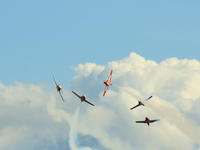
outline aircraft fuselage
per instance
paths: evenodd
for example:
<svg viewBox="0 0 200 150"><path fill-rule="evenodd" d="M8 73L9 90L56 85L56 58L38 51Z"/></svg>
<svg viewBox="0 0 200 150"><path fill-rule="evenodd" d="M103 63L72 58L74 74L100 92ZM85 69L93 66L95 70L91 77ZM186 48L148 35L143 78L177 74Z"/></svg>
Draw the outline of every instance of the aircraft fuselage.
<svg viewBox="0 0 200 150"><path fill-rule="evenodd" d="M150 120L147 116L145 119L145 121L148 125L149 127L150 123Z"/></svg>
<svg viewBox="0 0 200 150"><path fill-rule="evenodd" d="M140 101L138 101L138 105L140 106L141 105L146 106Z"/></svg>
<svg viewBox="0 0 200 150"><path fill-rule="evenodd" d="M86 101L86 97L84 95L80 97L81 101L81 102Z"/></svg>
<svg viewBox="0 0 200 150"><path fill-rule="evenodd" d="M59 85L56 86L57 91L60 91L62 87Z"/></svg>
<svg viewBox="0 0 200 150"><path fill-rule="evenodd" d="M105 80L104 83L106 86L112 85L112 83L111 83L107 80Z"/></svg>

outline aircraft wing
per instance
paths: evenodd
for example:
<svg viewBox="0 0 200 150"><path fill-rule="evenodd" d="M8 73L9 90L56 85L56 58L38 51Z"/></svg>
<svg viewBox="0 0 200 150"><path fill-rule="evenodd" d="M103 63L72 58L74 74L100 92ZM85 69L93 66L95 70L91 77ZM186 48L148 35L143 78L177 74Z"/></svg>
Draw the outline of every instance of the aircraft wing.
<svg viewBox="0 0 200 150"><path fill-rule="evenodd" d="M136 121L136 123L147 123L144 121Z"/></svg>
<svg viewBox="0 0 200 150"><path fill-rule="evenodd" d="M81 98L78 94L73 91L71 92L74 93L77 97Z"/></svg>
<svg viewBox="0 0 200 150"><path fill-rule="evenodd" d="M153 97L154 96L151 96L144 101L147 101Z"/></svg>
<svg viewBox="0 0 200 150"><path fill-rule="evenodd" d="M103 96L105 96L105 95L107 91L109 86L106 86L104 90Z"/></svg>
<svg viewBox="0 0 200 150"><path fill-rule="evenodd" d="M106 92L107 91L104 91L103 96L105 96Z"/></svg>
<svg viewBox="0 0 200 150"><path fill-rule="evenodd" d="M113 69L112 71L111 69L110 74L108 80L110 82L111 82L112 76Z"/></svg>
<svg viewBox="0 0 200 150"><path fill-rule="evenodd" d="M64 98L63 97L61 92L59 90L59 93L63 101L65 102Z"/></svg>
<svg viewBox="0 0 200 150"><path fill-rule="evenodd" d="M86 100L84 100L85 102L93 106L95 105Z"/></svg>
<svg viewBox="0 0 200 150"><path fill-rule="evenodd" d="M135 106L129 109L131 110L141 105L139 105L139 104Z"/></svg>
<svg viewBox="0 0 200 150"><path fill-rule="evenodd" d="M158 119L154 120L150 120L150 123L155 122L160 120Z"/></svg>
<svg viewBox="0 0 200 150"><path fill-rule="evenodd" d="M57 85L58 85L56 80L54 75L53 77L54 81L57 87Z"/></svg>

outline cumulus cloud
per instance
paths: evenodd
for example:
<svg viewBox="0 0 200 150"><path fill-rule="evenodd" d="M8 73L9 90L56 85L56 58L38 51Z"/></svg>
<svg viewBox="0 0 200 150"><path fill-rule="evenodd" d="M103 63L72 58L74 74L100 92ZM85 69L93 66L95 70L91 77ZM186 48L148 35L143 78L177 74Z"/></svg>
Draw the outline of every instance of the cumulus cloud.
<svg viewBox="0 0 200 150"><path fill-rule="evenodd" d="M62 149L65 144L65 149L83 149L120 150L124 149L128 150L139 149L170 149L175 150L179 149L192 150L200 148L200 118L199 120L200 111L198 107L200 103L200 94L199 90L200 82L200 63L196 60L170 58L158 63L151 60L147 60L141 56L132 52L129 56L121 60L109 62L104 66L92 63L81 64L73 68L76 74L71 81L71 85L70 89L63 88L64 96L67 101L63 103L55 89L46 85L32 85L20 83L10 86L0 83L0 105L2 113L0 115L1 120L0 131L0 138L2 142L0 145L0 149L22 149L27 146L30 149L40 148L57 149L61 148L60 141L62 141ZM112 85L104 98L102 95L104 88L103 81L107 79L111 68L113 71ZM95 104L94 107L80 101L71 91L72 89L81 95L85 95L89 101ZM144 120L146 116L152 119L160 119L160 121L153 123L149 126L145 124L136 124L135 120ZM138 100L143 101L145 105L130 111L130 108L138 103ZM154 95L152 99L145 101L150 95ZM79 113L78 105L81 108ZM15 144L10 145L11 141ZM84 138L84 146L82 142Z"/></svg>
<svg viewBox="0 0 200 150"><path fill-rule="evenodd" d="M45 85L41 85L25 84L17 82L15 85L7 86L0 82L0 106L1 112L0 116L1 120L0 131L0 138L1 140L0 149L24 149L25 147L31 149L37 148L38 145L41 149L44 146L50 146L56 143L56 140L62 133L56 128L62 128L60 126L60 125L53 122L51 117L47 111L47 103L50 98L52 94L44 90ZM57 136L54 136L54 133L57 133ZM58 127L52 129L53 126ZM43 143L39 141L45 142Z"/></svg>
<svg viewBox="0 0 200 150"><path fill-rule="evenodd" d="M103 145L106 145L103 140L103 139L107 138L107 148L112 149L123 149L122 146L127 146L126 149L141 148L147 148L146 145L151 145L151 143L156 143L152 146L156 149L163 148L163 144L166 149L193 149L200 144L200 140L199 136L200 132L199 124L200 120L196 116L200 114L197 109L200 95L198 88L200 84L200 65L199 61L195 60L184 59L180 60L176 58L170 58L159 63L146 59L132 52L129 57L123 59L118 61L109 62L104 68L104 70L100 69L98 65L91 65L87 63L81 68L92 68L95 70L99 70L99 74L94 74L99 80L92 80L94 75L92 71L88 72L86 76L81 76L81 72L76 72L76 76L72 79L72 88L82 89L82 92L85 93L97 103L99 108L89 109L85 116L90 116L88 122L93 123L89 120L96 120L98 116L100 121L105 119L108 123L106 128L103 121L94 126L96 132L90 131L85 131L85 135L89 133L100 140ZM145 133L145 127L135 124L135 120L143 120L146 116L150 116L150 118L160 118L161 121L152 125L151 130L151 136L145 136L149 133L148 129ZM102 97L103 86L101 81L107 79L110 69L114 69L112 81L114 85L110 87L106 97ZM149 100L145 107L141 107L129 112L130 107L137 104L137 100L145 100L149 95L154 95L153 99ZM94 112L100 109L103 111L100 115L93 116L100 113ZM118 139L118 146L112 147L117 142L113 139ZM76 81L77 77L82 78L82 80ZM75 70L79 70L79 65ZM101 129L100 133L95 133ZM93 96L94 93L99 96ZM114 114L111 118L112 111ZM106 113L110 115L102 115ZM133 134L129 133L133 130ZM113 120L112 123L108 121ZM107 136L106 133L110 133ZM156 136L153 139L152 136ZM137 130L139 128L142 130Z"/></svg>

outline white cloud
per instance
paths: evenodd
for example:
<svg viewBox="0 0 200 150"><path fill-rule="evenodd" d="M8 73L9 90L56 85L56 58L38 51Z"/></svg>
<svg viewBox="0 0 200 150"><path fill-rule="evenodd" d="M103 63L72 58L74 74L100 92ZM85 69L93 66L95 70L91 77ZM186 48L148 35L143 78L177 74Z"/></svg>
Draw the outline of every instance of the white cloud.
<svg viewBox="0 0 200 150"><path fill-rule="evenodd" d="M23 84L16 81L16 84L11 86L7 86L0 82L0 107L1 111L0 116L1 120L0 129L0 138L2 142L0 144L0 149L12 150L25 149L37 149L38 147L43 148L47 146L56 145L57 141L62 138L66 139L68 136L63 134L61 130L63 130L64 126L53 121L47 110L47 104L50 99L54 94L48 92L44 90L45 86L43 85L33 85Z"/></svg>
<svg viewBox="0 0 200 150"><path fill-rule="evenodd" d="M39 85L30 85L16 82L17 85L7 86L0 82L0 108L3 113L0 114L1 121L0 130L0 139L5 142L0 144L0 149L22 149L26 147L33 149L38 146L44 148L52 145L53 149L60 148L59 141L65 141L68 146L68 139L72 141L73 136L69 136L69 132L76 133L76 142L73 143L74 149L99 149L97 148L106 149L119 150L124 149L128 150L139 149L170 149L175 150L180 149L191 150L200 148L200 120L198 116L200 115L199 105L200 95L199 89L200 85L200 63L196 60L170 58L159 63L146 59L132 52L130 56L118 61L113 61L104 66L99 65L92 63L81 64L74 68L76 74L71 82L71 89L63 89L66 102L62 102L54 87L50 88L49 91L44 90L49 86ZM80 144L76 145L79 139L78 133L84 136L89 136L94 138L98 141L97 145L93 145L89 141L86 147ZM107 79L111 68L113 71L112 85L104 98L102 95L104 88L103 81ZM95 104L94 107L80 101L71 91L72 89L81 95L86 95L88 100ZM136 124L135 120L144 120L146 116L152 119L160 119L160 121L153 123L149 126L145 124ZM75 131L72 117L75 111L78 106L81 106L79 117L75 115L79 120L76 132ZM141 106L131 111L130 108L138 103L137 100L142 100L146 106ZM153 94L153 98L148 101L143 100ZM8 144L8 141L13 141L13 145Z"/></svg>
<svg viewBox="0 0 200 150"><path fill-rule="evenodd" d="M149 145L142 138L138 141L137 136L143 137L153 142L150 137L145 137L146 133L135 130L136 126L135 121L137 119L144 119L145 116L151 116L157 118L161 118L161 122L165 121L168 126L162 127L159 134L165 137L168 141L164 140L162 141L163 138L155 137L155 141L159 139L161 144L153 145L158 148L162 148L162 145L166 145L166 149L172 148L176 150L178 146L180 149L192 149L195 144L199 145L200 141L199 136L200 132L200 128L198 125L200 120L194 120L194 118L190 118L190 116L199 114L198 110L193 111L192 108L195 107L195 102L200 97L200 93L198 92L200 79L200 70L200 63L196 60L190 60L186 59L180 60L176 58L170 58L158 64L154 61L146 60L140 56L132 52L129 57L122 59L124 60L110 62L106 65L104 70L98 74L99 80L92 80L93 84L88 87L86 87L91 80L90 80L93 75L91 70L91 75L87 74L87 77L78 81L78 88L85 92L93 99L93 91L102 88L97 93L99 97L95 97L97 105L103 110L102 114L95 116L93 114L100 114L96 112L87 112L86 116L90 116L90 120L98 120L95 118L99 117L103 120L108 120L109 124L112 128L107 129L103 123L99 123L95 127L95 134L90 133L94 131L94 130L85 131L85 134L89 133L100 140L103 144L103 137L107 137L110 142L106 147L113 149L115 148L108 147L115 144L114 143L112 138L118 135L121 142L127 141L129 147L133 147L146 148L139 142ZM103 89L99 82L102 81L101 73L104 72L104 79L107 79L105 69L108 75L110 69L114 69L113 76L113 84L105 97L101 97ZM137 108L137 110L129 111L130 107L137 104L137 101L132 97L139 98L142 100L146 99L149 95L154 95L153 99L149 100L146 107ZM157 126L153 132L157 132L161 123L155 123L151 126ZM173 126L173 132L169 132L167 136L164 131L164 136L162 131L171 129ZM104 115L104 113L111 114L113 111L116 115L111 117ZM102 135L105 131L108 133L114 133L114 136L106 135ZM130 131L136 131L132 133L137 137L132 137L133 135L129 135ZM72 85L76 84L77 80L72 80ZM110 123L109 121L117 117L118 119ZM81 76L80 72L77 72L77 76ZM100 133L96 133L96 132L101 129ZM85 64L86 69L89 64ZM131 105L131 100L135 103ZM176 134L178 138L173 138ZM92 67L94 68L99 66L97 65ZM97 111L98 107L93 111ZM88 120L89 124L93 124ZM122 147L118 146L119 150ZM99 134L99 137L95 136Z"/></svg>

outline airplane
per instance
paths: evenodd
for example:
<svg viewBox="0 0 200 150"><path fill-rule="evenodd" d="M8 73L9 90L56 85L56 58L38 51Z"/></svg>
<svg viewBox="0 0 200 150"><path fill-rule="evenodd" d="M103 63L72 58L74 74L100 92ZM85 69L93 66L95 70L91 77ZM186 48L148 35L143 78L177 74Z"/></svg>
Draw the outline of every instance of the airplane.
<svg viewBox="0 0 200 150"><path fill-rule="evenodd" d="M143 103L140 101L138 101L138 105L135 106L129 109L131 110L137 107L142 105L145 106L144 103ZM149 97L144 101L146 101L152 98L154 96L151 96Z"/></svg>
<svg viewBox="0 0 200 150"><path fill-rule="evenodd" d="M105 96L106 93L110 85L112 85L111 81L113 69L112 71L111 69L110 74L107 81L106 79L104 82L104 83L106 86L104 90L103 96Z"/></svg>
<svg viewBox="0 0 200 150"><path fill-rule="evenodd" d="M57 82L54 76L53 77L54 81L56 85L56 88L60 95L63 101L64 103L65 101L63 97L62 94L63 93L62 88ZM61 94L61 92L62 92L62 93Z"/></svg>
<svg viewBox="0 0 200 150"><path fill-rule="evenodd" d="M93 106L95 105L86 100L86 96L85 95L81 96L80 96L76 93L73 91L72 91L75 95L81 99L81 102L84 102L82 101L86 102L91 105Z"/></svg>
<svg viewBox="0 0 200 150"><path fill-rule="evenodd" d="M161 120L160 119L152 120L151 120L147 117L146 117L144 121L136 121L136 123L147 123L148 127L150 124L151 123Z"/></svg>

